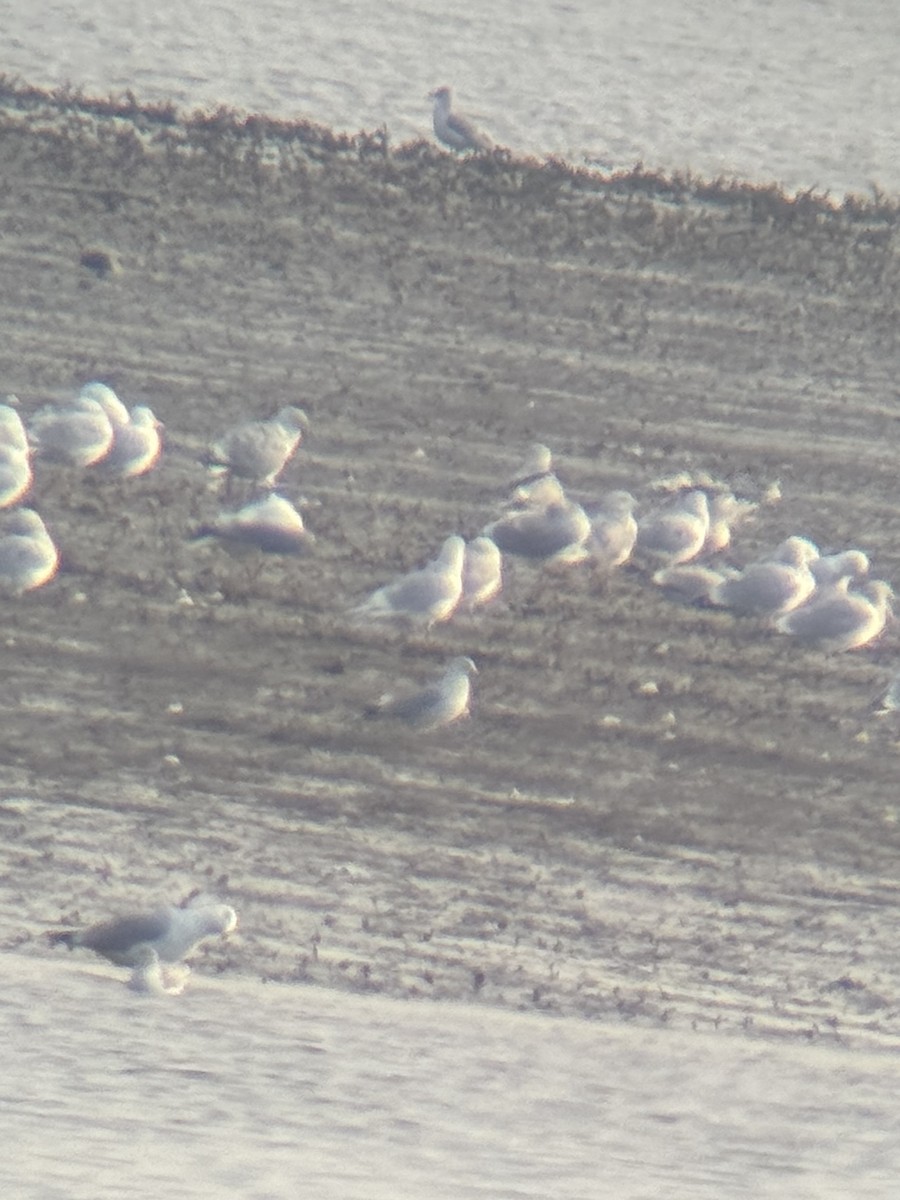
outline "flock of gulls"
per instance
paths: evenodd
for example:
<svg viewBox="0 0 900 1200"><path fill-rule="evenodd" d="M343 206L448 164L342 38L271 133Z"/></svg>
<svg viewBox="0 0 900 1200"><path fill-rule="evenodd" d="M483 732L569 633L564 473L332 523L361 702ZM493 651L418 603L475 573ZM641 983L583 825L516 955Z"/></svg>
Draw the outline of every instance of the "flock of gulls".
<svg viewBox="0 0 900 1200"><path fill-rule="evenodd" d="M583 563L605 575L628 564L680 603L727 610L737 618L757 618L778 632L836 654L869 646L881 633L891 615L892 588L885 580L871 579L868 555L856 547L825 554L808 537L793 535L751 561L737 565L732 550L732 534L760 506L716 480L685 477L658 481L656 502L642 515L632 493L617 489L584 504L568 495L555 471L550 448L535 444L510 482L505 505L473 539L449 535L430 562L382 585L347 611L348 621L425 629L488 605L502 593L504 558L525 560L544 568L569 569ZM50 583L59 568L59 551L39 514L21 503L31 489L36 462L100 471L115 479L133 479L155 469L163 453L162 425L146 405L128 410L109 386L92 381L67 403L41 408L23 423L15 396L0 406L0 571L0 591L19 596ZM270 554L306 554L316 542L293 503L274 489L309 427L303 410L289 405L270 418L243 422L210 444L204 465L225 477L225 496L230 498L236 481L245 481L261 494L198 528L192 536ZM179 904L118 916L81 929L57 929L48 934L51 944L86 949L130 970L129 987L141 992L178 994L189 972L182 960L206 937L229 935L239 923L235 909L201 893ZM469 714L475 661L457 655L434 681L410 695L383 695L366 710L366 715L391 717L422 732L443 727ZM459 153L491 151L494 143L468 120L452 112L450 88L432 91L434 133L444 145ZM883 711L900 710L900 675L883 694Z"/></svg>
<svg viewBox="0 0 900 1200"><path fill-rule="evenodd" d="M870 645L886 627L893 593L887 581L871 579L868 555L854 547L824 555L810 538L793 535L741 567L735 564L732 535L760 506L715 479L680 476L656 482L656 498L644 515L631 492L616 489L583 504L568 494L555 471L551 449L535 444L510 480L505 501L476 537L447 536L431 561L385 583L345 611L348 622L422 630L489 605L503 592L505 559L525 560L543 569L570 570L583 563L604 576L628 564L654 586L682 603L727 610L737 618L756 618L784 634L836 654ZM4 483L0 505L0 581L7 592L23 594L51 581L60 556L38 513L19 504L30 486L34 465L45 460L130 478L153 470L162 456L161 424L145 406L128 411L108 386L91 382L68 403L37 411L25 425L13 402L0 406L0 459ZM263 493L195 530L193 535L270 554L306 554L316 541L293 504L274 489L310 425L302 410L290 405L269 418L242 422L211 443L202 461L209 470L225 477L226 495L242 480ZM89 950L131 970L130 987L147 993L178 993L184 985L183 959L203 938L230 933L238 924L234 909L201 895L181 905L115 918L89 927L51 932L50 942ZM468 715L476 664L469 656L456 656L430 685L410 694L381 696L365 714L391 717L421 731L438 729ZM886 712L900 706L900 681L894 681L883 700ZM774 502L780 497L776 487L761 502Z"/></svg>

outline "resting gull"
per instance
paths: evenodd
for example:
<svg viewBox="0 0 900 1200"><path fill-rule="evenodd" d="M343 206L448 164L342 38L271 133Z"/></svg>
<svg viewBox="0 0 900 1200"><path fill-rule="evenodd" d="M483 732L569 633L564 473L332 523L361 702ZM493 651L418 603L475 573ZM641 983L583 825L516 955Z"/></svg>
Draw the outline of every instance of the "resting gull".
<svg viewBox="0 0 900 1200"><path fill-rule="evenodd" d="M542 477L534 483L518 489L516 494L522 503L511 509L482 530L482 536L491 538L503 553L531 559L562 563L581 562L588 556L585 543L591 532L591 522L581 505L567 498L559 481L553 475Z"/></svg>
<svg viewBox="0 0 900 1200"><path fill-rule="evenodd" d="M0 524L0 591L15 594L20 594L44 586L56 573L59 561L59 553L39 514L32 509L20 508L7 513Z"/></svg>
<svg viewBox="0 0 900 1200"><path fill-rule="evenodd" d="M482 535L473 539L466 545L461 578L462 588L460 607L470 612L487 604L499 594L502 588L502 555L495 542L491 539Z"/></svg>
<svg viewBox="0 0 900 1200"><path fill-rule="evenodd" d="M234 512L221 514L212 522L201 527L195 534L196 538L216 538L230 548L239 549L243 547L278 554L304 554L315 541L314 535L305 528L301 514L289 500L275 493L269 493Z"/></svg>
<svg viewBox="0 0 900 1200"><path fill-rule="evenodd" d="M137 405L123 424L113 424L113 443L108 454L100 465L103 472L112 474L120 478L135 478L147 473L154 468L160 459L162 447L161 431L163 427L149 406Z"/></svg>
<svg viewBox="0 0 900 1200"><path fill-rule="evenodd" d="M878 637L883 630L889 616L893 590L887 581L877 580L862 585L860 591L850 592L851 577L845 577L816 591L810 603L782 617L776 624L777 630L811 643L828 652L842 652L867 646Z"/></svg>
<svg viewBox="0 0 900 1200"><path fill-rule="evenodd" d="M304 433L309 428L309 421L303 410L295 406L287 406L270 419L245 422L232 429L210 447L207 462L212 467L227 471L229 476L237 476L248 479L263 487L274 487L280 474L299 447Z"/></svg>
<svg viewBox="0 0 900 1200"><path fill-rule="evenodd" d="M0 509L9 507L19 502L27 493L33 481L31 462L31 453L25 429L18 411L10 404L0 404ZM9 396L8 400L14 401L15 397Z"/></svg>
<svg viewBox="0 0 900 1200"><path fill-rule="evenodd" d="M589 506L591 532L585 544L589 555L595 564L602 569L611 570L623 565L630 559L636 542L638 527L634 514L636 503L635 497L627 491L617 490L605 494L596 505Z"/></svg>
<svg viewBox="0 0 900 1200"><path fill-rule="evenodd" d="M451 91L449 87L441 86L430 92L428 98L433 100L433 125L435 134L439 141L453 150L463 152L470 150L484 152L493 150L493 142L489 137L479 130L466 118L451 112Z"/></svg>
<svg viewBox="0 0 900 1200"><path fill-rule="evenodd" d="M419 730L431 730L450 723L468 714L471 692L471 675L477 673L477 669L470 657L460 656L453 659L437 681L423 690L406 697L396 698L391 694L383 696L366 714L372 716L390 716L406 722Z"/></svg>
<svg viewBox="0 0 900 1200"><path fill-rule="evenodd" d="M48 461L76 467L89 467L101 461L108 454L113 442L113 426L105 409L97 400L90 397L78 397L69 406L51 406L38 411L29 424L29 434L38 456Z"/></svg>
<svg viewBox="0 0 900 1200"><path fill-rule="evenodd" d="M702 550L709 531L709 505L706 493L696 489L678 495L662 508L639 521L635 552L636 557L660 567L680 565L696 557Z"/></svg>
<svg viewBox="0 0 900 1200"><path fill-rule="evenodd" d="M816 581L806 562L793 563L772 560L752 563L735 576L723 579L711 592L709 601L716 606L727 608L736 614L749 616L778 617L790 612L805 603L816 589Z"/></svg>
<svg viewBox="0 0 900 1200"><path fill-rule="evenodd" d="M178 963L202 940L211 936L228 934L237 927L237 916L234 909L227 905L212 903L206 899L201 902L192 902L183 907L166 905L147 912L127 914L100 922L81 930L69 929L51 931L48 935L51 945L64 944L70 949L86 948L120 966L141 968L153 963L153 956L161 963Z"/></svg>
<svg viewBox="0 0 900 1200"><path fill-rule="evenodd" d="M0 448L12 449L25 454L29 453L30 449L26 432L18 411L10 403L2 403L0 407ZM16 397L8 396L7 400L15 401Z"/></svg>
<svg viewBox="0 0 900 1200"><path fill-rule="evenodd" d="M437 557L425 565L376 590L367 600L350 610L350 615L363 620L395 620L423 624L426 628L449 619L457 607L462 595L462 573L465 556L465 540L453 534L445 540Z"/></svg>

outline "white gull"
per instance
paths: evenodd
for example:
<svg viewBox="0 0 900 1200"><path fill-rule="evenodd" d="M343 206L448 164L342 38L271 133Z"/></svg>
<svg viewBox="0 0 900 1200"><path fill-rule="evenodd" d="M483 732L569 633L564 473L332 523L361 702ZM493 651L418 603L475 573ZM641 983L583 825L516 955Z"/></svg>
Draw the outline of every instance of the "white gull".
<svg viewBox="0 0 900 1200"><path fill-rule="evenodd" d="M59 553L41 517L33 509L21 508L7 513L0 524L0 591L15 594L20 594L44 586L56 573L59 561Z"/></svg>

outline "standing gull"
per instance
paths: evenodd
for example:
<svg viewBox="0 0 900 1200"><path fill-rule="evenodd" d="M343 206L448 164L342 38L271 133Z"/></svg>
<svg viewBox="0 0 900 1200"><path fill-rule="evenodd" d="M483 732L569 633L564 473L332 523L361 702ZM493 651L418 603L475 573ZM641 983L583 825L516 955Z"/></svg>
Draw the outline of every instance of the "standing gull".
<svg viewBox="0 0 900 1200"><path fill-rule="evenodd" d="M396 620L423 624L426 628L450 618L458 606L462 593L462 573L465 556L465 540L454 534L446 539L437 557L425 565L376 590L366 601L350 610L352 616L365 620Z"/></svg>
<svg viewBox="0 0 900 1200"><path fill-rule="evenodd" d="M372 716L390 716L406 722L418 730L431 730L450 723L468 714L471 692L471 675L477 673L477 669L470 657L460 656L453 659L437 681L424 689L409 696L397 699L391 694L383 696L366 714Z"/></svg>
<svg viewBox="0 0 900 1200"><path fill-rule="evenodd" d="M231 429L209 448L208 465L228 472L229 478L239 476L267 488L274 487L280 474L297 450L310 422L303 410L295 406L287 406L270 419L245 422Z"/></svg>
<svg viewBox="0 0 900 1200"><path fill-rule="evenodd" d="M487 152L493 149L493 142L487 135L477 129L468 119L451 111L451 91L449 87L442 86L429 93L429 98L433 100L433 124L435 135L443 144L453 150L461 152L470 151Z"/></svg>
<svg viewBox="0 0 900 1200"><path fill-rule="evenodd" d="M51 945L65 944L69 949L82 948L90 950L117 965L144 969L155 960L164 963L178 963L204 938L231 933L237 926L237 915L232 907L222 904L213 904L207 899L181 907L166 905L147 912L132 913L109 919L80 930L68 929L53 931L47 934Z"/></svg>

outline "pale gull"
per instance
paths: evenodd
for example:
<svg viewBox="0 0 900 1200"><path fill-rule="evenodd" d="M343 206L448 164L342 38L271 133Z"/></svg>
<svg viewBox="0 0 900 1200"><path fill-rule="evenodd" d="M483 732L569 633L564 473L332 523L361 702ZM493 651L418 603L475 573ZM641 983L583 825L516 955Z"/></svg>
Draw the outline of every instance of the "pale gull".
<svg viewBox="0 0 900 1200"><path fill-rule="evenodd" d="M350 610L350 615L363 620L392 620L423 624L426 628L450 618L458 606L462 593L462 572L465 555L465 540L454 534L446 539L437 557L423 567L413 571L378 589L363 603Z"/></svg>
<svg viewBox="0 0 900 1200"><path fill-rule="evenodd" d="M0 404L0 448L6 447L27 454L30 450L26 431L18 411L9 403ZM15 401L16 397L8 396L6 400Z"/></svg>
<svg viewBox="0 0 900 1200"><path fill-rule="evenodd" d="M309 423L303 410L295 406L287 406L270 419L245 422L232 429L210 447L207 462L211 467L223 469L231 476L243 477L263 487L274 487L281 473L298 448Z"/></svg>
<svg viewBox="0 0 900 1200"><path fill-rule="evenodd" d="M845 577L817 590L810 603L782 617L775 625L779 631L816 645L824 651L838 653L867 646L879 636L886 624L891 611L890 605L894 591L886 581L878 580L863 584L859 591L849 592L851 578Z"/></svg>
<svg viewBox="0 0 900 1200"><path fill-rule="evenodd" d="M460 607L470 612L487 604L499 594L502 588L502 555L495 542L487 536L477 536L466 545L462 571L462 592L460 602Z"/></svg>
<svg viewBox="0 0 900 1200"><path fill-rule="evenodd" d="M638 521L638 532L635 547L635 557L644 564L659 567L680 565L696 557L703 548L709 529L709 505L706 493L700 490L693 490L675 497L662 508Z"/></svg>
<svg viewBox="0 0 900 1200"><path fill-rule="evenodd" d="M59 553L39 514L29 508L20 508L7 513L0 524L0 592L19 594L44 586L55 575L59 561Z"/></svg>
<svg viewBox="0 0 900 1200"><path fill-rule="evenodd" d="M94 398L77 398L67 406L48 407L36 413L29 424L29 433L37 456L48 461L76 467L89 467L101 461L108 454L113 442L113 426L103 406Z"/></svg>
<svg viewBox="0 0 900 1200"><path fill-rule="evenodd" d="M594 564L604 570L611 570L623 565L630 559L637 538L638 526L634 514L636 503L634 496L627 491L617 490L608 493L588 509L591 530L585 546Z"/></svg>
<svg viewBox="0 0 900 1200"><path fill-rule="evenodd" d="M205 901L201 903L190 903L183 907L166 905L147 912L131 913L109 919L80 930L66 929L49 932L48 937L52 945L65 944L69 949L86 948L120 966L139 967L152 963L151 953L162 963L179 963L203 938L231 933L237 927L237 915L232 907Z"/></svg>
<svg viewBox="0 0 900 1200"><path fill-rule="evenodd" d="M516 495L521 498L521 506L512 508L482 531L483 536L491 538L503 553L556 563L571 563L583 561L587 556L585 543L591 532L591 522L581 505L567 498L558 480L553 475L542 477L534 483L518 489Z"/></svg>
<svg viewBox="0 0 900 1200"><path fill-rule="evenodd" d="M429 98L433 100L433 126L436 137L445 145L458 152L475 151L487 152L493 149L493 142L487 135L477 129L468 119L451 111L451 91L449 87L442 86L429 93Z"/></svg>
<svg viewBox="0 0 900 1200"><path fill-rule="evenodd" d="M162 448L161 423L149 407L140 405L134 407L126 422L121 424L113 423L113 443L108 454L100 465L103 472L112 474L120 478L136 478L152 470L160 459Z"/></svg>
<svg viewBox="0 0 900 1200"><path fill-rule="evenodd" d="M436 682L422 690L406 697L395 698L393 694L382 696L374 707L366 711L369 716L389 716L405 722L420 730L431 730L448 724L469 714L471 691L471 676L478 671L472 659L461 655L453 659Z"/></svg>
<svg viewBox="0 0 900 1200"><path fill-rule="evenodd" d="M212 522L201 527L195 534L196 538L216 538L230 548L246 548L274 554L299 554L307 552L315 541L314 535L305 528L301 514L290 501L276 493L270 493L233 512L222 513Z"/></svg>

